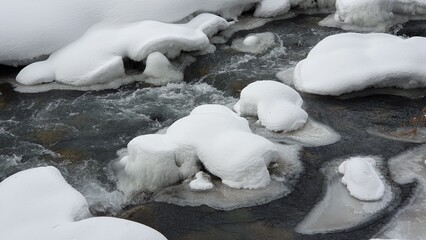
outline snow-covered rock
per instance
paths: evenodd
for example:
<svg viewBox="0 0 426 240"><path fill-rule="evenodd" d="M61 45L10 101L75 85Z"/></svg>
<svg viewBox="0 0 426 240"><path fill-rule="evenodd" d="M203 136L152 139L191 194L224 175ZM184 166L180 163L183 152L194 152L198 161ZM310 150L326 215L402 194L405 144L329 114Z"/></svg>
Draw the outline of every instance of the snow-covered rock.
<svg viewBox="0 0 426 240"><path fill-rule="evenodd" d="M204 49L210 46L209 37L220 30L224 29L230 24L224 19L212 14L201 14L185 24L170 24L153 21L145 21L128 24L114 25L98 25L92 28L83 36L75 42L54 53L45 61L33 63L22 70L16 78L19 83L26 85L40 84L54 81L75 86L84 86L109 82L125 75L123 60L124 56L136 61L141 61L147 58L151 53L160 52L171 58L178 56L181 51L195 51ZM154 60L158 60L158 55L154 55ZM148 68L148 73L152 73L152 69ZM154 61L151 56L150 62Z"/></svg>
<svg viewBox="0 0 426 240"><path fill-rule="evenodd" d="M68 184L57 169L53 167L41 167L20 172L11 176L0 183L0 209L1 213L0 218L0 239L27 240L37 239L52 240L69 240L74 239L85 240L101 239L108 240L116 239L153 240L166 240L166 238L156 231L144 225L121 219L106 217L91 217L86 199L76 190Z"/></svg>
<svg viewBox="0 0 426 240"><path fill-rule="evenodd" d="M39 0L29 2L25 0L2 0L0 7L0 31L1 35L0 42L0 64L21 65L32 62L41 56L46 56L74 41L92 26L98 23L112 23L116 24L136 22L146 20L152 20L171 23L179 21L195 13L207 12L218 13L227 18L235 18L244 10L258 3L256 15L268 17L284 13L288 10L287 0L280 0L279 4L274 0L217 0L213 1L185 0L176 1L172 0L125 0L121 1L109 0Z"/></svg>
<svg viewBox="0 0 426 240"><path fill-rule="evenodd" d="M173 184L179 181L188 178L198 172L197 159L202 163L208 172L220 178L223 183L232 188L238 188L255 189L265 187L270 183L271 179L268 169L270 163L278 161L282 157L273 143L266 139L251 132L247 120L240 117L228 108L220 105L203 105L194 109L189 116L183 118L170 125L165 134L147 135L141 136L131 141L128 145L129 154L120 161L124 168L124 174L119 187L128 193L146 190L151 191L158 188ZM183 152L184 157L179 156Z"/></svg>
<svg viewBox="0 0 426 240"><path fill-rule="evenodd" d="M214 186L210 179L210 177L206 174L204 172L200 171L195 176L194 180L192 180L189 184L190 189L193 191L204 191L211 190Z"/></svg>
<svg viewBox="0 0 426 240"><path fill-rule="evenodd" d="M308 115L302 108L303 101L299 94L294 90L286 85L275 81L258 81L250 84L241 91L240 99L234 106L234 110L241 116L257 116L261 124L271 131L291 131L296 130L304 126L308 118Z"/></svg>
<svg viewBox="0 0 426 240"><path fill-rule="evenodd" d="M238 51L256 54L262 54L264 53L270 48L276 44L276 38L277 38L275 34L268 32L263 33L251 34L250 34L243 39L242 38L234 40L232 44L232 48Z"/></svg>
<svg viewBox="0 0 426 240"><path fill-rule="evenodd" d="M339 167L339 172L344 175L341 180L343 184L345 184L351 195L356 198L363 201L373 201L381 199L384 196L385 186L383 182L380 178L375 167L376 164L374 159L369 157L352 157L342 163Z"/></svg>
<svg viewBox="0 0 426 240"><path fill-rule="evenodd" d="M325 233L339 231L347 231L364 223L368 223L388 210L389 205L391 204L395 194L389 182L385 181L385 194L380 200L374 201L362 201L350 195L348 190L341 182L341 176L337 170L343 159L325 164L321 169L321 173L325 175L326 179L325 185L326 189L323 199L316 205L296 228L296 231L303 234L310 234ZM378 158L374 158L379 166L383 166L384 162Z"/></svg>
<svg viewBox="0 0 426 240"><path fill-rule="evenodd" d="M415 16L422 15L426 15L426 2L423 0L336 0L336 13L328 17L319 23L320 25L332 27L339 27L346 30L365 31L371 31L386 32L393 25L398 22L403 22Z"/></svg>
<svg viewBox="0 0 426 240"><path fill-rule="evenodd" d="M313 48L305 59L298 63L294 72L294 84L297 90L306 92L324 95L338 95L371 87L395 87L407 89L422 87L426 86L426 39L422 37L414 37L406 39L389 34L375 33L368 34L346 33L331 36L324 39Z"/></svg>
<svg viewBox="0 0 426 240"><path fill-rule="evenodd" d="M180 71L170 63L166 56L159 52L156 52L149 54L146 60L146 67L143 73L144 80L143 81L157 86L162 85L173 82L178 82L182 81L184 77L182 72Z"/></svg>

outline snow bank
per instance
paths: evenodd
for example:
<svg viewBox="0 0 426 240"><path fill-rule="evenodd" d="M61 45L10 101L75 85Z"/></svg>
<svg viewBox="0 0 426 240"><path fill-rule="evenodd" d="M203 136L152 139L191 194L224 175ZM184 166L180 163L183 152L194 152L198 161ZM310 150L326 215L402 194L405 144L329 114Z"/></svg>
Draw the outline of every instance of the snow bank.
<svg viewBox="0 0 426 240"><path fill-rule="evenodd" d="M339 231L346 231L361 224L366 223L375 219L380 218L382 213L386 212L394 197L394 192L389 182L385 181L385 192L383 197L377 201L362 201L351 196L346 188L341 182L341 176L337 170L342 161L340 160L325 165L320 171L327 178L325 185L326 191L323 198L310 212L296 228L296 231L303 234L308 234L325 233ZM375 159L379 167L385 163L380 159Z"/></svg>
<svg viewBox="0 0 426 240"><path fill-rule="evenodd" d="M371 87L397 87L406 89L422 87L426 87L426 68L424 67L426 63L426 38L416 37L405 39L388 34L375 33L367 34L345 33L331 36L324 39L311 50L306 59L298 63L294 72L294 85L298 90L306 92L324 95L338 95Z"/></svg>
<svg viewBox="0 0 426 240"><path fill-rule="evenodd" d="M119 187L128 193L139 191L149 191L175 183L188 178L198 172L196 164L197 157L204 166L208 172L220 178L223 183L233 188L255 189L264 187L269 184L271 179L268 169L270 163L278 161L281 157L275 145L266 139L252 133L246 119L240 117L226 107L218 105L203 105L194 109L190 115L175 122L168 128L165 134L149 135L141 136L131 141L128 145L129 155L121 159L121 163L124 167L124 175Z"/></svg>
<svg viewBox="0 0 426 240"><path fill-rule="evenodd" d="M399 184L417 183L412 196L407 206L400 210L390 223L388 225L377 237L385 239L399 239L422 240L426 237L426 230L424 226L424 221L426 214L426 166L424 162L426 158L426 145L421 145L421 146L411 149L396 156L388 161L389 168L392 179Z"/></svg>
<svg viewBox="0 0 426 240"><path fill-rule="evenodd" d="M0 64L20 65L32 62L40 56L46 56L74 41L92 26L98 23L128 23L146 20L152 20L171 23L179 21L195 13L207 12L218 13L227 18L235 18L244 10L258 3L256 11L256 15L267 17L279 15L288 10L288 4L286 0L280 0L278 4L275 0L219 0L211 1L189 0L182 0L178 2L174 0L125 0L121 1L109 0L75 0L71 2L66 0L39 0L35 2L29 2L25 0L3 0L0 9L0 31L2 35L0 42Z"/></svg>
<svg viewBox="0 0 426 240"><path fill-rule="evenodd" d="M343 184L345 184L351 195L356 198L363 201L371 201L378 200L382 198L384 194L385 188L384 184L380 178L375 168L375 159L368 157L353 157L343 162L339 167L339 172L344 175L341 180Z"/></svg>
<svg viewBox="0 0 426 240"><path fill-rule="evenodd" d="M98 25L92 28L83 36L75 42L51 55L46 61L33 63L22 70L16 78L19 83L26 85L32 85L55 81L65 84L76 86L84 86L96 84L103 84L124 76L125 74L123 58L128 57L133 60L138 61L146 59L151 53L160 52L171 58L178 56L181 51L196 51L204 49L210 46L208 37L220 30L224 29L230 24L225 20L215 15L209 14L201 14L185 24L169 24L153 21L145 21L128 24L116 25ZM153 75L152 64L159 61L165 63L164 59L159 60L159 55L155 54L149 59L147 73Z"/></svg>
<svg viewBox="0 0 426 240"><path fill-rule="evenodd" d="M294 90L284 84L274 81L258 81L250 84L241 91L240 99L234 106L234 110L241 116L257 116L261 124L271 131L289 131L296 130L304 126L308 118L308 114L301 108L303 101L299 94Z"/></svg>
<svg viewBox="0 0 426 240"><path fill-rule="evenodd" d="M388 31L391 26L398 22L402 22L407 20L411 17L418 15L426 15L426 3L422 0L336 0L336 13L332 15L320 22L320 25L332 27L339 27L346 30L365 31L376 31L383 32Z"/></svg>
<svg viewBox="0 0 426 240"><path fill-rule="evenodd" d="M237 39L233 41L232 46L233 49L242 52L244 52L256 54L262 54L264 53L270 48L276 44L276 38L277 38L275 34L268 32L264 33L250 34L243 39Z"/></svg>
<svg viewBox="0 0 426 240"><path fill-rule="evenodd" d="M0 216L0 239L7 239L21 240L40 239L50 240L65 239L77 239L81 240L88 239L134 239L165 240L166 238L156 231L144 225L125 220L107 217L97 217L91 218L86 199L77 191L68 184L57 169L53 167L41 167L20 172L11 176L0 183L0 210L2 213Z"/></svg>

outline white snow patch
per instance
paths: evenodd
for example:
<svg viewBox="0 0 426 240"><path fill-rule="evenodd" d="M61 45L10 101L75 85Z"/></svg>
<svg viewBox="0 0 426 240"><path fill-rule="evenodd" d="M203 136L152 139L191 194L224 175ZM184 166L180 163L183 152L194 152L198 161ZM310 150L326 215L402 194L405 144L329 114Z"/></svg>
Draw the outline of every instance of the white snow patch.
<svg viewBox="0 0 426 240"><path fill-rule="evenodd" d="M115 25L107 24L98 25L92 28L88 32L75 42L54 53L45 61L33 63L22 70L16 78L19 83L26 85L32 85L56 81L68 85L81 86L104 84L125 76L123 61L124 56L136 61L141 61L147 58L151 53L160 52L171 58L177 57L181 51L196 51L205 49L210 46L209 37L218 31L226 28L229 24L226 20L215 15L209 14L201 14L185 24L170 24L153 21L145 21L128 24ZM158 54L150 58L150 63L159 61ZM152 66L148 67L148 74L152 72Z"/></svg>
<svg viewBox="0 0 426 240"><path fill-rule="evenodd" d="M7 239L21 240L40 239L50 240L65 239L106 239L142 239L163 240L167 239L156 231L144 225L121 219L106 217L91 217L86 199L77 191L68 184L57 169L53 167L41 167L20 172L11 176L0 183L0 210L2 214L0 216L0 239Z"/></svg>
<svg viewBox="0 0 426 240"><path fill-rule="evenodd" d="M244 52L256 54L262 54L266 52L266 51L276 44L276 35L270 32L266 32L264 33L250 34L246 37L243 39L237 39L233 41L232 46L233 49L242 52Z"/></svg>
<svg viewBox="0 0 426 240"><path fill-rule="evenodd" d="M390 34L374 33L368 34L344 33L331 36L324 39L313 48L305 59L298 63L294 72L294 84L297 90L306 92L324 95L338 95L371 87L395 87L407 89L413 88L426 87L426 69L424 66L426 63L426 38L420 37L415 37L404 39Z"/></svg>
<svg viewBox="0 0 426 240"><path fill-rule="evenodd" d="M281 157L277 162L270 166L269 170L272 179L268 185L262 188L256 189L238 189L232 188L224 184L219 180L212 178L212 183L214 184L214 188L208 191L193 191L190 187L187 180L179 185L166 188L154 194L153 199L158 202L165 202L182 206L197 206L206 205L215 209L223 210L227 211L239 208L259 205L267 203L285 196L290 193L298 178L303 169L300 159L300 152L302 148L296 145L288 145L276 144L277 149Z"/></svg>
<svg viewBox="0 0 426 240"><path fill-rule="evenodd" d="M242 11L247 10L257 3L262 3L256 12L262 16L268 17L277 15L285 12L288 5L287 1L279 0L280 5L273 0L217 0L213 1L185 0L176 1L172 0L125 0L121 1L109 0L75 0L71 2L64 0L39 0L35 2L29 2L25 0L3 0L0 10L0 31L2 35L0 42L0 63L14 65L31 63L39 57L48 55L74 41L92 26L98 23L121 24L147 20L151 20L171 23L183 20L195 13L209 12L222 14L225 18L236 18Z"/></svg>
<svg viewBox="0 0 426 240"><path fill-rule="evenodd" d="M302 109L303 100L297 92L284 84L274 81L258 81L250 84L241 91L240 99L234 106L234 110L241 116L257 116L261 124L271 131L291 131L296 130L304 126L308 118L308 114Z"/></svg>
<svg viewBox="0 0 426 240"><path fill-rule="evenodd" d="M285 13L289 11L291 7L290 2L290 0L262 0L258 5L255 12L254 11L254 16L259 17L274 17L281 14Z"/></svg>
<svg viewBox="0 0 426 240"><path fill-rule="evenodd" d="M149 54L146 60L146 67L144 71L143 76L145 77L143 81L157 86L165 85L172 82L178 82L182 81L184 77L182 72L172 65L166 57L162 53L158 52L153 53Z"/></svg>
<svg viewBox="0 0 426 240"><path fill-rule="evenodd" d="M256 189L265 187L270 183L271 179L268 168L271 163L279 161L283 158L280 154L275 144L266 139L251 132L247 120L238 116L228 108L220 105L203 105L194 109L189 116L182 118L171 125L164 134L145 135L136 138L128 144L129 155L121 159L120 163L124 168L124 172L118 187L127 193L142 191L152 191L178 182L188 178L198 172L197 159L202 163L208 172L220 178L225 185L234 188Z"/></svg>
<svg viewBox="0 0 426 240"><path fill-rule="evenodd" d="M368 157L352 157L342 163L339 167L339 172L344 175L341 181L344 185L345 184L350 194L354 197L362 201L375 201L380 199L384 196L385 186L375 168L375 159Z"/></svg>
<svg viewBox="0 0 426 240"><path fill-rule="evenodd" d="M303 234L310 234L325 233L337 231L344 231L369 221L380 215L380 213L386 210L393 199L394 194L391 186L386 180L385 188L386 188L384 196L379 201L361 201L351 196L346 188L341 182L341 176L337 170L342 160L325 165L320 171L326 176L327 180L325 184L326 190L324 197L311 211L296 228L296 231ZM380 159L375 159L379 167L383 165L383 161Z"/></svg>
<svg viewBox="0 0 426 240"><path fill-rule="evenodd" d="M193 179L189 184L190 189L193 191L202 191L211 190L214 186L210 179L210 176L205 173L201 171L195 175L194 181Z"/></svg>

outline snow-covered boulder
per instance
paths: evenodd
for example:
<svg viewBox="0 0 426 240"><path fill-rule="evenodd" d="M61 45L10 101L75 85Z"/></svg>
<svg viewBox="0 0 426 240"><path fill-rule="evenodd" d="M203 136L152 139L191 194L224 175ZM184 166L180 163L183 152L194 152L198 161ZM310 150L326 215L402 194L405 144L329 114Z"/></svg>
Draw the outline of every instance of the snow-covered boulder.
<svg viewBox="0 0 426 240"><path fill-rule="evenodd" d="M210 176L205 173L201 171L195 175L194 181L193 179L189 184L190 189L193 191L204 191L211 190L214 186L212 182L211 181Z"/></svg>
<svg viewBox="0 0 426 240"><path fill-rule="evenodd" d="M19 0L3 0L0 4L0 31L1 35L0 42L0 64L21 65L32 62L41 56L46 56L74 41L92 26L98 23L112 23L116 24L136 22L146 20L152 20L171 23L179 21L195 13L209 12L218 13L227 18L236 18L242 11L259 3L256 7L256 15L268 17L284 13L288 10L287 0L282 0L278 3L274 0L219 0L211 1L189 0L124 0L120 1L112 0L39 0L35 1Z"/></svg>
<svg viewBox="0 0 426 240"><path fill-rule="evenodd" d="M119 187L129 193L136 191L151 190L173 184L179 181L188 178L198 172L197 163L193 155L202 163L208 172L220 178L223 183L230 187L235 188L255 189L267 186L271 179L268 169L269 164L277 161L282 157L273 142L252 133L246 119L240 117L228 108L220 105L203 105L194 109L189 116L182 118L171 125L163 135L147 135L139 137L131 141L128 146L129 154L120 161L124 168L123 180ZM184 151L189 152L183 157L178 156ZM181 168L188 169L182 173Z"/></svg>
<svg viewBox="0 0 426 240"><path fill-rule="evenodd" d="M182 72L180 71L170 63L166 56L159 52L156 52L149 54L146 60L146 67L143 73L144 80L143 81L151 84L159 86L174 82L178 82L182 81L184 77Z"/></svg>
<svg viewBox="0 0 426 240"><path fill-rule="evenodd" d="M27 240L39 239L50 240L69 240L73 239L86 240L100 239L107 240L125 239L132 240L167 240L164 236L147 226L126 220L108 217L91 217L86 199L76 190L68 184L57 169L53 167L41 167L20 172L11 176L0 183L0 239Z"/></svg>
<svg viewBox="0 0 426 240"><path fill-rule="evenodd" d="M26 85L32 85L55 81L65 84L76 86L84 86L109 82L125 75L123 60L124 56L136 61L141 61L147 58L151 53L160 52L171 58L178 56L181 51L195 51L204 49L210 46L209 37L220 30L224 29L230 24L224 19L212 14L201 14L185 24L170 24L153 21L143 21L129 24L113 25L104 24L93 27L83 36L75 42L54 53L45 61L33 63L22 70L16 78L19 83ZM148 71L153 71L148 67Z"/></svg>
<svg viewBox="0 0 426 240"><path fill-rule="evenodd" d="M293 89L284 84L274 81L258 81L250 84L241 91L240 99L234 106L234 110L241 116L257 116L261 124L271 131L289 131L296 130L304 126L308 118L308 114L301 108L303 103L301 96Z"/></svg>
<svg viewBox="0 0 426 240"><path fill-rule="evenodd" d="M238 51L256 54L262 54L264 53L270 48L276 44L276 39L277 39L276 35L270 32L266 32L264 33L250 34L244 38L240 38L233 41L232 46L233 49Z"/></svg>
<svg viewBox="0 0 426 240"><path fill-rule="evenodd" d="M350 33L344 33L331 36L326 38L319 43L311 50L306 59L299 62L295 68L293 81L296 89L306 92L324 95L338 95L371 87L395 87L407 89L425 87L426 85L426 38L420 37L414 37L406 39L389 34L377 33L364 34Z"/></svg>
<svg viewBox="0 0 426 240"><path fill-rule="evenodd" d="M343 162L339 167L339 172L344 175L341 180L343 184L345 184L351 195L356 198L363 201L372 201L381 199L384 196L385 186L375 168L375 159L368 157L353 157Z"/></svg>
<svg viewBox="0 0 426 240"><path fill-rule="evenodd" d="M336 13L331 15L319 23L320 25L332 27L339 27L345 30L387 32L391 26L398 22L403 22L415 16L422 15L426 15L426 2L423 0L336 0Z"/></svg>

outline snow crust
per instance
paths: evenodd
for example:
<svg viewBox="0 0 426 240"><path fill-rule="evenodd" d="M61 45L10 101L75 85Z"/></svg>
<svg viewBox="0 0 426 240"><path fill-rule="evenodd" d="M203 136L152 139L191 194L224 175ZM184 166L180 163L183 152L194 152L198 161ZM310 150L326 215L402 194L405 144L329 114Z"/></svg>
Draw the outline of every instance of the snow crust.
<svg viewBox="0 0 426 240"><path fill-rule="evenodd" d="M82 240L87 239L134 239L165 240L166 238L155 230L141 224L125 220L108 217L91 217L86 199L77 191L68 184L57 169L53 167L41 167L16 173L0 183L0 210L2 213L0 216L0 235L1 239L27 240L34 239L44 239L48 240L67 239L78 239Z"/></svg>
<svg viewBox="0 0 426 240"><path fill-rule="evenodd" d="M227 18L235 18L243 12L257 3L256 15L267 17L275 16L286 12L288 5L287 1L280 0L279 4L273 0L217 0L213 1L183 0L177 2L173 0L125 0L121 1L107 0L73 0L72 2L64 0L41 0L29 3L25 0L4 0L0 9L0 31L2 35L0 42L0 64L20 65L32 62L40 56L46 56L69 44L77 39L92 26L98 23L121 24L147 20L151 20L171 23L185 19L195 13L208 12L217 13ZM9 19L15 19L12 23Z"/></svg>
<svg viewBox="0 0 426 240"><path fill-rule="evenodd" d="M385 186L378 174L375 168L375 159L368 157L353 157L343 162L339 167L339 172L344 175L341 181L344 185L345 184L351 195L356 198L363 201L372 201L381 199L384 196Z"/></svg>
<svg viewBox="0 0 426 240"><path fill-rule="evenodd" d="M114 25L103 24L93 27L78 40L56 52L45 61L34 63L24 68L18 75L16 79L20 84L31 85L56 81L64 84L76 86L84 86L96 84L103 84L124 76L125 74L123 58L128 57L135 61L142 61L155 52L160 52L171 58L177 57L181 51L196 51L205 49L210 46L209 37L218 31L226 28L230 24L224 19L212 14L200 14L189 22L184 24L170 24L153 21L145 21L128 24ZM161 62L167 66L163 67L170 73L170 67L158 54L154 54L148 61L147 75L159 75L151 68ZM176 71L171 71L174 76Z"/></svg>
<svg viewBox="0 0 426 240"><path fill-rule="evenodd" d="M308 118L308 114L302 109L303 100L297 92L284 84L274 81L258 81L250 84L241 91L240 99L234 106L234 110L241 116L257 116L261 124L271 131L291 131L296 130L304 126Z"/></svg>
<svg viewBox="0 0 426 240"><path fill-rule="evenodd" d="M224 184L233 188L259 189L266 186L272 181L267 167L272 163L279 161L282 157L274 143L260 136L253 134L246 119L242 118L225 106L217 105L203 105L194 109L189 116L180 119L171 125L164 134L144 135L136 138L128 144L128 156L122 158L120 162L124 167L124 178L119 185L122 190L128 193L140 191L152 191L159 188L176 183L180 180L184 180L198 172L197 159L201 162L208 172L221 179Z"/></svg>
<svg viewBox="0 0 426 240"><path fill-rule="evenodd" d="M255 54L262 54L266 52L266 51L276 44L276 35L270 32L266 32L264 33L250 34L243 39L237 39L233 41L232 46L233 49L241 52L245 52Z"/></svg>
<svg viewBox="0 0 426 240"><path fill-rule="evenodd" d="M296 228L296 231L303 234L310 234L325 233L339 231L347 231L354 227L375 219L382 213L387 210L393 199L395 194L389 182L385 181L385 192L383 197L377 201L362 201L356 198L352 197L347 189L341 182L341 176L338 171L338 166L345 160L338 160L325 165L320 172L325 175L326 179L325 186L326 190L323 198L310 212ZM380 159L374 158L378 167L380 167L385 163Z"/></svg>
<svg viewBox="0 0 426 240"><path fill-rule="evenodd" d="M426 68L423 67L426 63L426 38L420 37L414 37L406 39L389 34L375 33L368 34L346 33L331 36L324 39L312 49L306 58L297 64L294 73L294 84L296 88L301 91L323 95L338 95L371 87L396 87L406 89L424 87L426 86Z"/></svg>

